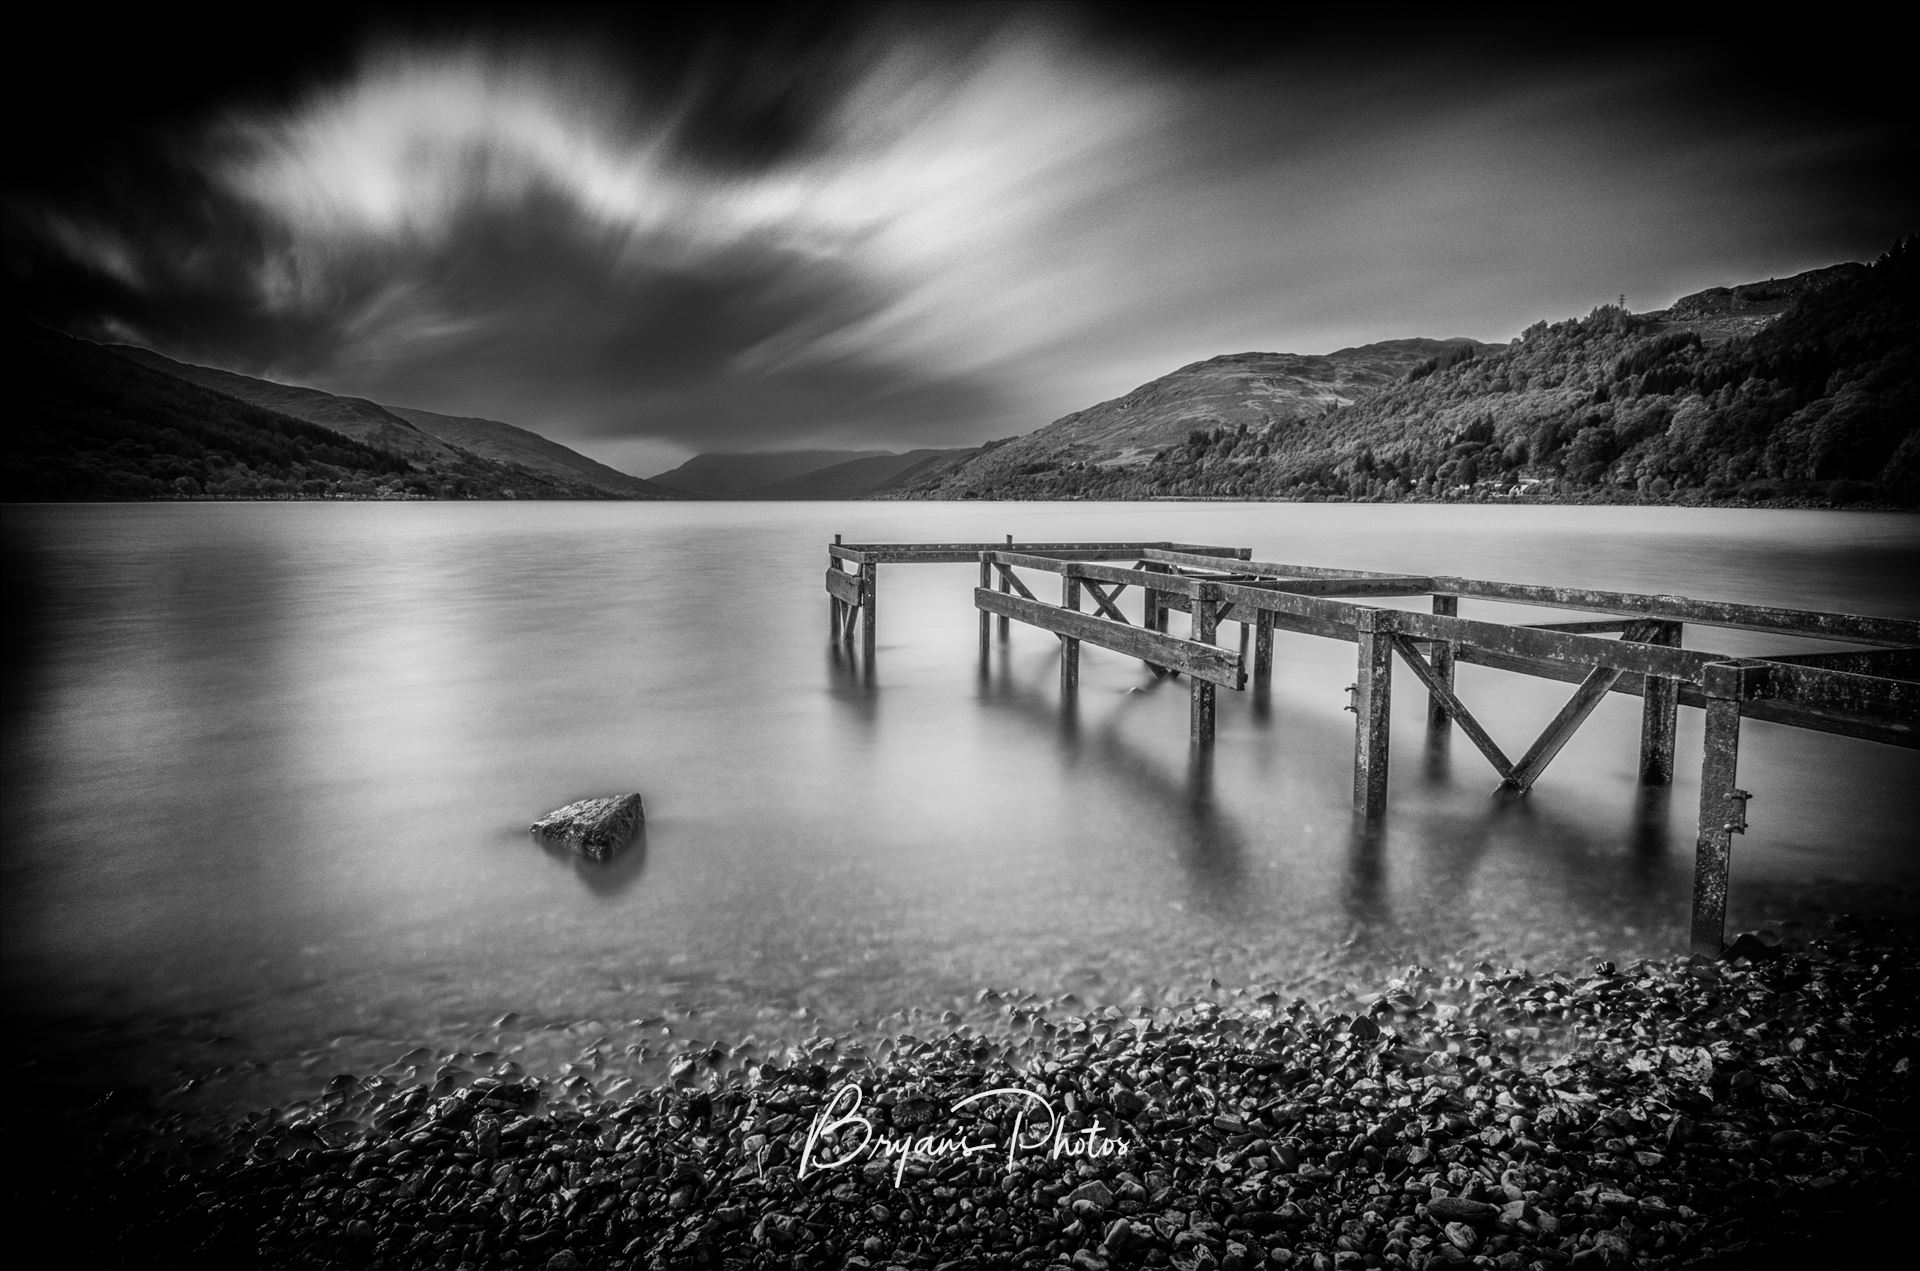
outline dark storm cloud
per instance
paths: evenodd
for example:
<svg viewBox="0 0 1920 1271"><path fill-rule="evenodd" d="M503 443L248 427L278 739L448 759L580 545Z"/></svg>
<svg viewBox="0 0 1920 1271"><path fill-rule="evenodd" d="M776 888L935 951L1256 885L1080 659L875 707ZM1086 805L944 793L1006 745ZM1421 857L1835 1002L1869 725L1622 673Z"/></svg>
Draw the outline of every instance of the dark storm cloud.
<svg viewBox="0 0 1920 1271"><path fill-rule="evenodd" d="M174 81L125 48L92 61L94 93L35 133L9 183L8 267L29 308L73 328L150 342L173 355L408 405L509 419L642 469L693 450L812 444L954 444L1027 430L1203 356L1256 348L1314 351L1408 334L1506 338L1534 319L1577 313L1624 292L1640 308L1688 291L1872 254L1912 225L1902 180L1913 156L1887 51L1802 34L1778 50L1683 30L1542 32L1525 13L1435 25L1355 26L1330 16L1249 27L1214 8L795 6L540 19L370 12L224 65L189 38Z"/></svg>

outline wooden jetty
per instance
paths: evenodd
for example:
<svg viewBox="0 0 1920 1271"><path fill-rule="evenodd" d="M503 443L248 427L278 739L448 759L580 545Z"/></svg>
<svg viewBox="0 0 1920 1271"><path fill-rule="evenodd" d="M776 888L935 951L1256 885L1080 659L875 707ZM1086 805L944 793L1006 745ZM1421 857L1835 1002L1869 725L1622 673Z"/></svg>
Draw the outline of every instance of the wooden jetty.
<svg viewBox="0 0 1920 1271"><path fill-rule="evenodd" d="M1487 760L1508 792L1526 792L1608 693L1628 693L1644 700L1638 770L1645 784L1665 784L1673 774L1677 711L1681 705L1706 712L1690 938L1695 951L1717 953L1723 945L1731 837L1746 830L1749 793L1736 785L1741 720L1753 719L1905 747L1920 745L1920 622L1652 595L1252 561L1251 549L1166 542L1015 543L1006 542L830 544L827 576L833 638L852 644L856 629L869 667L875 653L880 564L977 563L980 650L985 660L994 622L1003 640L1015 619L1059 637L1062 692L1075 690L1082 642L1138 658L1159 674L1184 674L1190 683L1190 736L1195 746L1213 745L1217 690L1247 688L1249 662L1256 692L1270 685L1276 629L1347 641L1358 647L1349 708L1357 714L1352 798L1355 817L1374 824L1386 810L1393 662L1402 660L1427 692L1429 726L1440 733L1457 726ZM1566 703L1519 759L1509 758L1455 693L1455 666L1463 662L1576 684ZM1687 627L1731 629L1855 646L1841 651L1738 657L1682 647ZM1597 618L1521 623L1463 617L1463 600L1582 612ZM1019 571L1058 575L1060 601L1041 601ZM1143 593L1143 622L1131 623L1116 603L1129 586ZM1429 597L1428 612L1366 603L1381 597ZM1175 609L1192 615L1188 636L1170 634L1167 614ZM1240 624L1238 651L1217 642L1224 622Z"/></svg>

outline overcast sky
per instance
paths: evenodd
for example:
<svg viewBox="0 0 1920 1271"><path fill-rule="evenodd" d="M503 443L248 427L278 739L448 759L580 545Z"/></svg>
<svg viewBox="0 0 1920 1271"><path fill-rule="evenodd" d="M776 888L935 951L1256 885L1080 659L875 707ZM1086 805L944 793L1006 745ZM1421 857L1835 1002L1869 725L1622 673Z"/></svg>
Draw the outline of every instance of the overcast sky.
<svg viewBox="0 0 1920 1271"><path fill-rule="evenodd" d="M1507 340L1536 319L1579 315L1622 294L1640 311L1695 290L1874 256L1917 225L1908 186L1917 156L1898 41L1823 6L1825 28L1730 36L1758 11L1682 31L1653 11L1602 7L1542 29L1539 8L1354 20L1188 3L1150 8L685 5L666 16L439 17L339 10L297 31L227 27L170 10L131 27L80 16L35 47L43 76L11 90L9 117L24 130L6 185L7 270L30 312L77 334L144 344L178 358L395 404L506 419L644 476L702 450L959 445L1025 432L1203 357L1252 350L1315 352L1413 334Z"/></svg>

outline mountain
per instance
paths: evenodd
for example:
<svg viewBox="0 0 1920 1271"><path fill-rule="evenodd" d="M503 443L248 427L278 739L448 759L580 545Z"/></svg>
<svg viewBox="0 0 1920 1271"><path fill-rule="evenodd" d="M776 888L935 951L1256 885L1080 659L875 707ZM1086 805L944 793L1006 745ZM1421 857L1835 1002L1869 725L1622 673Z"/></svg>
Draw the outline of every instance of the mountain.
<svg viewBox="0 0 1920 1271"><path fill-rule="evenodd" d="M431 436L482 457L518 466L562 480L582 483L621 498L681 498L677 492L608 467L536 433L509 424L481 418L447 416L415 408L393 407L391 412Z"/></svg>
<svg viewBox="0 0 1920 1271"><path fill-rule="evenodd" d="M136 346L109 346L120 355L173 376L309 422L425 463L456 463L475 456L542 475L564 487L586 487L593 497L638 498L673 498L676 493L602 465L540 435L498 421L447 416L428 411L385 406L363 398L348 397L176 361Z"/></svg>
<svg viewBox="0 0 1920 1271"><path fill-rule="evenodd" d="M1391 340L1319 355L1253 352L1225 355L1188 365L1119 397L1066 416L1033 433L990 445L964 465L906 484L908 492L943 497L1021 497L1005 492L1028 484L1023 480L1068 468L1125 469L1147 465L1161 452L1185 442L1191 433L1216 428L1267 430L1351 403L1395 381L1424 362L1489 347L1464 338Z"/></svg>
<svg viewBox="0 0 1920 1271"><path fill-rule="evenodd" d="M919 449L899 454L882 454L844 461L755 488L744 496L759 499L821 499L832 500L861 498L925 476L943 465L959 461L976 453L975 447L956 449Z"/></svg>
<svg viewBox="0 0 1920 1271"><path fill-rule="evenodd" d="M700 453L672 470L654 475L647 479L682 493L721 498L758 498L757 490L825 468L857 460L890 457L891 451L796 450L737 454Z"/></svg>
<svg viewBox="0 0 1920 1271"><path fill-rule="evenodd" d="M1289 383L1291 407L1274 410L1255 388L1284 355L1238 355L1201 362L1022 438L991 444L970 462L899 492L904 498L1116 498L1193 497L1376 500L1418 499L1718 503L1920 504L1920 260L1910 239L1871 264L1843 264L1778 280L1710 288L1649 314L1603 304L1585 318L1536 323L1508 346L1459 341L1395 342L1368 350L1435 351L1397 374L1314 398L1308 375ZM1128 417L1146 413L1152 426L1129 433Z"/></svg>
<svg viewBox="0 0 1920 1271"><path fill-rule="evenodd" d="M16 356L13 403L0 442L0 497L10 501L188 498L605 498L600 491L480 457L430 437L400 419L382 421L372 403L347 403L359 431L402 440L406 450L382 446L168 373L151 361L60 334L17 317L6 319L5 340Z"/></svg>
<svg viewBox="0 0 1920 1271"><path fill-rule="evenodd" d="M362 442L414 458L429 460L454 458L454 449L371 400L333 395L316 389L286 385L217 369L179 362L138 346L114 345L105 347L124 358L190 383L320 426Z"/></svg>

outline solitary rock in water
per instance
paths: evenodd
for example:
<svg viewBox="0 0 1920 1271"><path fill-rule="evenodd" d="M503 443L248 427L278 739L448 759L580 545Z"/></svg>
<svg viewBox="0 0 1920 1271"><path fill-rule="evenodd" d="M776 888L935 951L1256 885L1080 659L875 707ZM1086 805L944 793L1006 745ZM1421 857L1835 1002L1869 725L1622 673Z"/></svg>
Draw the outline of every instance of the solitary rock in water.
<svg viewBox="0 0 1920 1271"><path fill-rule="evenodd" d="M568 844L581 854L597 860L606 860L632 839L644 815L641 796L635 792L622 795L591 798L575 802L550 813L532 825L530 831L543 839Z"/></svg>

